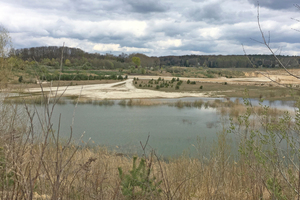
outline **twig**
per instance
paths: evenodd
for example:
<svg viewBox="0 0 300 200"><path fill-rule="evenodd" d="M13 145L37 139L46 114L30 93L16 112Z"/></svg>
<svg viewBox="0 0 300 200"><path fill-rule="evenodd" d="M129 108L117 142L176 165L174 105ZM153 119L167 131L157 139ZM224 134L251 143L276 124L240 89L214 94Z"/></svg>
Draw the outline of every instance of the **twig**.
<svg viewBox="0 0 300 200"><path fill-rule="evenodd" d="M276 55L270 47L270 46L267 42L265 36L261 27L260 18L259 8L259 4L258 3L257 12L257 18L258 26L261 34L262 40L263 38L263 43L271 53L278 62L282 69L283 68L289 75L298 79L300 79L300 77L290 72L284 65Z"/></svg>

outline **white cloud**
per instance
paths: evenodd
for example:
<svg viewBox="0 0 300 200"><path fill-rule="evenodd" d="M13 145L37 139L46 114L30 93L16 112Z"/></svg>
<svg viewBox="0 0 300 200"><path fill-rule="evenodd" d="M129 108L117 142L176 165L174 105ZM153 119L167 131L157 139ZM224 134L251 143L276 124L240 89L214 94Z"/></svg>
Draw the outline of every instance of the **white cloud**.
<svg viewBox="0 0 300 200"><path fill-rule="evenodd" d="M140 52L149 51L149 49L145 48L125 47L127 46L121 47L120 44L103 44L99 43L99 44L94 45L93 50L95 50L103 52L108 52L112 51L119 52Z"/></svg>
<svg viewBox="0 0 300 200"><path fill-rule="evenodd" d="M168 40L163 40L151 42L147 43L150 45L148 46L151 46L157 49L167 49L171 47L179 47L183 44L182 43L181 39L166 39Z"/></svg>
<svg viewBox="0 0 300 200"><path fill-rule="evenodd" d="M120 49L120 44L97 44L92 48L95 50L104 52L109 51L119 51Z"/></svg>
<svg viewBox="0 0 300 200"><path fill-rule="evenodd" d="M221 35L220 28L216 27L212 28L204 28L199 30L201 36L205 39L218 39Z"/></svg>

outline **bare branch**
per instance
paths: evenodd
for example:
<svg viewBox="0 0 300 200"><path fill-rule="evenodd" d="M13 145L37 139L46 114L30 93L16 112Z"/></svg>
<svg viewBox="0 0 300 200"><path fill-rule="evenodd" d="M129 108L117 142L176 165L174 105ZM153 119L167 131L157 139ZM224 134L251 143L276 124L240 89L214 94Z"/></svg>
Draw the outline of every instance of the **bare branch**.
<svg viewBox="0 0 300 200"><path fill-rule="evenodd" d="M283 68L289 75L298 79L300 79L300 77L290 72L281 61L276 55L266 40L265 36L262 29L260 21L259 5L258 3L257 14L257 18L258 26L261 34L262 40L263 38L263 43L271 53L279 64L281 68Z"/></svg>

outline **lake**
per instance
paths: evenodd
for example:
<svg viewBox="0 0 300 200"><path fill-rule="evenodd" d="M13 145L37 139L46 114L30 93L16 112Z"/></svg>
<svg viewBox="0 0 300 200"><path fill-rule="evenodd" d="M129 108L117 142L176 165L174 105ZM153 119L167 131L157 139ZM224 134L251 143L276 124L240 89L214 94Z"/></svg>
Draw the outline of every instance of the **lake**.
<svg viewBox="0 0 300 200"><path fill-rule="evenodd" d="M110 106L102 106L90 104L78 104L76 110L74 104L70 103L60 105L56 105L53 116L54 130L57 130L58 118L61 113L61 136L66 137L69 135L72 122L72 117L75 109L75 114L73 130L73 139L79 139L84 132L82 140L90 145L103 145L114 151L125 154L141 153L142 149L140 144L140 140L144 145L149 134L150 136L148 147L156 150L157 154L165 156L179 156L184 152L190 156L196 156L199 149L204 150L210 148L217 139L217 133L222 131L222 124L228 124L228 117L221 117L215 108L201 108L189 107L179 108L166 105L148 106L123 106L119 105L117 99L114 105ZM274 102L264 102L264 104L285 109L291 109L292 102L284 102L276 101ZM157 99L155 101L163 101L172 102L180 100L178 99ZM181 98L182 101L195 101L199 98ZM252 105L257 105L259 100L251 100ZM201 98L203 101L213 100L208 98Z"/></svg>

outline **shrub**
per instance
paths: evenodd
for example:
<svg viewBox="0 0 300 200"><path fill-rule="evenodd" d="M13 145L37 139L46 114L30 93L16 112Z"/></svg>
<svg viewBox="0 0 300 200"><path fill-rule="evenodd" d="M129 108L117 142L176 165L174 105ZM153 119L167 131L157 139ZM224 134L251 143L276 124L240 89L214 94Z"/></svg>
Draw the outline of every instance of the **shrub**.
<svg viewBox="0 0 300 200"><path fill-rule="evenodd" d="M177 86L180 86L182 83L181 79L178 83L177 81Z"/></svg>
<svg viewBox="0 0 300 200"><path fill-rule="evenodd" d="M110 78L116 80L117 79L117 75L114 74L110 76Z"/></svg>
<svg viewBox="0 0 300 200"><path fill-rule="evenodd" d="M119 75L118 78L118 80L123 80L123 76L121 75Z"/></svg>
<svg viewBox="0 0 300 200"><path fill-rule="evenodd" d="M210 74L206 74L207 78L214 78L214 75Z"/></svg>
<svg viewBox="0 0 300 200"><path fill-rule="evenodd" d="M122 194L128 199L139 199L143 198L143 200L146 196L146 199L153 197L158 197L159 195L162 191L159 187L162 181L156 181L156 177L150 177L151 169L147 166L146 165L145 159L142 158L137 168L136 163L137 157L133 157L133 165L132 169L129 173L125 175L121 167L118 168L119 174L119 176L121 180L121 184Z"/></svg>
<svg viewBox="0 0 300 200"><path fill-rule="evenodd" d="M201 84L200 89L203 89L203 86Z"/></svg>
<svg viewBox="0 0 300 200"><path fill-rule="evenodd" d="M95 79L93 75L89 75L89 80L94 80Z"/></svg>
<svg viewBox="0 0 300 200"><path fill-rule="evenodd" d="M20 83L23 82L23 77L21 75L18 80Z"/></svg>

